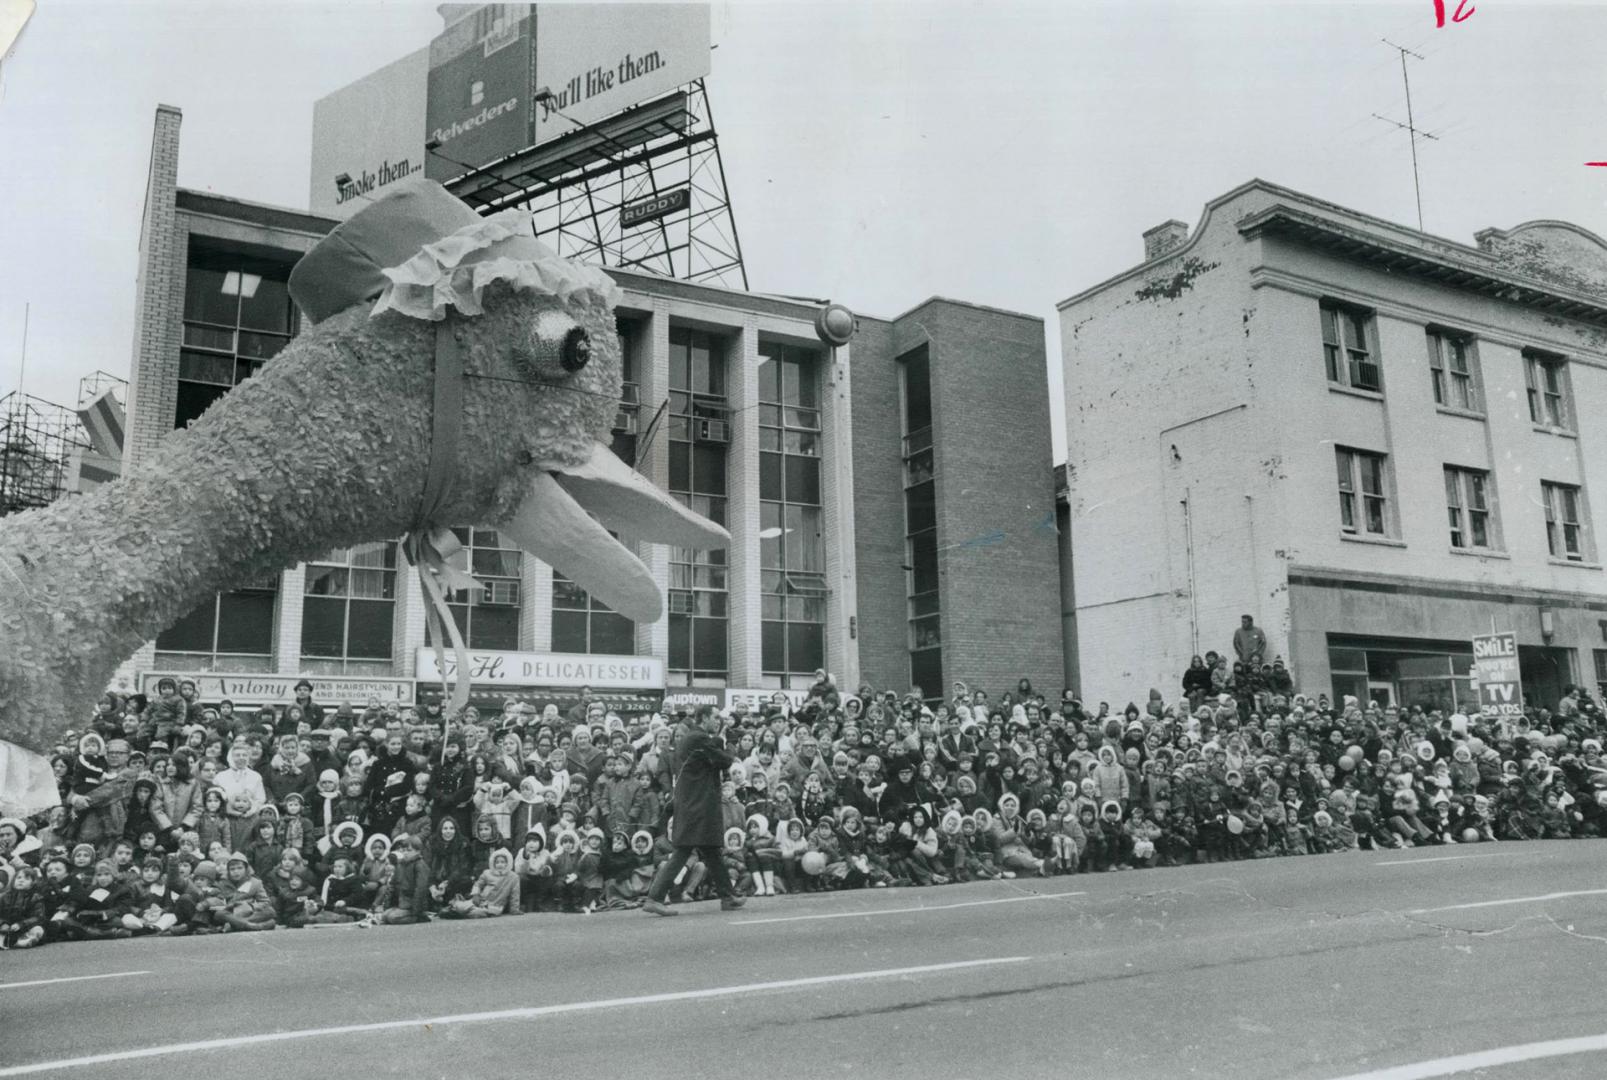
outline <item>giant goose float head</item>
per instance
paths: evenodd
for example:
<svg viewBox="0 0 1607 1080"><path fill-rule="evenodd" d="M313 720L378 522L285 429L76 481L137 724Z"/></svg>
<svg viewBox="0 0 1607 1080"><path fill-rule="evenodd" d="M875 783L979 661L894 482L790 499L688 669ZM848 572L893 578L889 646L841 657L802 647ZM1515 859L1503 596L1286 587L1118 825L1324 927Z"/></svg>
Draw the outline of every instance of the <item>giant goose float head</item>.
<svg viewBox="0 0 1607 1080"><path fill-rule="evenodd" d="M211 596L349 546L405 536L404 551L423 579L428 609L454 645L462 645L443 600L452 589L477 587L455 562L454 526L490 526L632 620L655 621L663 601L648 569L615 537L701 548L726 546L727 531L683 507L621 461L604 444L621 393L621 351L612 316L619 289L602 271L561 260L532 237L528 216L514 211L485 220L435 182L415 181L366 207L312 248L290 275L290 292L312 325L262 369L161 445L126 478L88 494L0 520L0 812L34 812L56 802L44 753L87 717L121 661ZM454 700L466 700L467 684L458 679Z"/></svg>

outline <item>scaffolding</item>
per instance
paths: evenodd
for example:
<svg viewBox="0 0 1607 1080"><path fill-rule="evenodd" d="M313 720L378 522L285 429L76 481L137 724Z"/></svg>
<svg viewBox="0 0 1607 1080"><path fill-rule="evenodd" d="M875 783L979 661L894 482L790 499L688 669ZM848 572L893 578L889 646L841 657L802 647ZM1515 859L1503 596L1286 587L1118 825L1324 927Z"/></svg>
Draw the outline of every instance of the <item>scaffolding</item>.
<svg viewBox="0 0 1607 1080"><path fill-rule="evenodd" d="M118 404L123 406L126 402L127 380L97 369L93 374L80 378L77 408L84 409L104 393L110 391Z"/></svg>
<svg viewBox="0 0 1607 1080"><path fill-rule="evenodd" d="M72 490L70 463L74 454L89 447L73 410L19 391L14 391L0 398L0 516L23 510L45 506Z"/></svg>
<svg viewBox="0 0 1607 1080"><path fill-rule="evenodd" d="M674 92L471 171L447 183L447 188L486 216L511 207L531 211L537 236L564 257L746 290L748 284L707 91L701 79ZM437 146L429 151L443 157Z"/></svg>

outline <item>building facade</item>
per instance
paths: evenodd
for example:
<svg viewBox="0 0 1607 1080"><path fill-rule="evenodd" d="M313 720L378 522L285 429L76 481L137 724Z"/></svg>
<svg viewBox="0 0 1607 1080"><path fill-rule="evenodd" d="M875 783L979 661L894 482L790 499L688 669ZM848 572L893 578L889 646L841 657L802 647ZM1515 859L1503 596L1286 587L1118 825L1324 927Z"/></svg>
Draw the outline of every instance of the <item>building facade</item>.
<svg viewBox="0 0 1607 1080"><path fill-rule="evenodd" d="M940 696L949 676L1002 692L1022 677L1055 691L1062 678L1057 608L1038 583L1055 573L1056 541L1041 319L935 298L892 320L862 316L854 339L832 351L814 331L821 305L626 271L612 271L625 294L616 317L623 346L625 389L612 434L614 451L662 488L731 530L731 549L708 553L643 544L637 551L666 595L666 615L651 625L633 624L478 522L459 528L464 564L486 589L452 596L454 614L476 661L474 702L499 709L505 697L567 703L584 684L621 709L655 708L663 691L718 703L779 691L799 698L823 667L847 690L861 683ZM179 110L158 109L141 240L137 326L130 385L128 468L136 472L155 444L271 360L301 328L285 285L292 267L336 222L308 214L177 188ZM229 696L241 705L287 700L298 677L313 678L322 699L423 699L440 693L420 588L394 541L344 550L216 597L139 651L119 677L140 690L161 674L200 676L203 700Z"/></svg>
<svg viewBox="0 0 1607 1080"><path fill-rule="evenodd" d="M1173 696L1192 653L1228 652L1241 614L1251 614L1307 692L1463 710L1477 707L1470 639L1496 630L1516 633L1525 694L1531 703L1554 705L1564 683L1607 683L1607 586L1600 555L1607 510L1607 434L1589 421L1607 409L1607 242L1566 222L1540 222L1478 233L1476 247L1433 237L1257 180L1210 202L1195 232L1176 220L1146 232L1144 262L1059 304L1067 400L1068 494L1080 673L1087 693L1123 698L1148 685Z"/></svg>

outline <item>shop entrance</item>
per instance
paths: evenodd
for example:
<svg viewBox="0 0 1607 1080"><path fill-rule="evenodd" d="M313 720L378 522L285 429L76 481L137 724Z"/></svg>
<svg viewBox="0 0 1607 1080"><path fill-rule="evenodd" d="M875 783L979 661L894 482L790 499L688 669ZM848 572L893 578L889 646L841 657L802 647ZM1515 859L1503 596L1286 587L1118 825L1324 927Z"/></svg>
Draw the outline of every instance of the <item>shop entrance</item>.
<svg viewBox="0 0 1607 1080"><path fill-rule="evenodd" d="M1518 645L1520 674L1524 704L1554 709L1561 697L1563 686L1577 681L1573 672L1572 650L1562 648Z"/></svg>
<svg viewBox="0 0 1607 1080"><path fill-rule="evenodd" d="M1348 694L1363 702L1376 702L1380 707L1396 704L1403 708L1420 707L1425 711L1438 710L1445 714L1476 711L1479 703L1471 682L1472 654L1471 642L1445 642L1409 639L1349 638L1330 634L1328 641L1334 700L1341 703Z"/></svg>

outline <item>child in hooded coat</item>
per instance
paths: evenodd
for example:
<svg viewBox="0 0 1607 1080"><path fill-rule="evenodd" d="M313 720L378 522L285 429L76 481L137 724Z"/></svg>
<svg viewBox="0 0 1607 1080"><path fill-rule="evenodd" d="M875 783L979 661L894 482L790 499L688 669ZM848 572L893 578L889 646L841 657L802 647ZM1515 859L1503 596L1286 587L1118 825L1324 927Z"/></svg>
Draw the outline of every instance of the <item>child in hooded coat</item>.
<svg viewBox="0 0 1607 1080"><path fill-rule="evenodd" d="M538 824L525 834L524 842L515 859L514 869L519 878L519 909L525 913L552 910L555 906L552 861L546 845L546 830Z"/></svg>
<svg viewBox="0 0 1607 1080"><path fill-rule="evenodd" d="M452 902L442 913L443 917L472 919L494 917L507 913L512 907L520 879L513 869L514 857L505 849L498 849L489 857L487 868L478 875L466 900Z"/></svg>
<svg viewBox="0 0 1607 1080"><path fill-rule="evenodd" d="M227 906L215 915L216 920L227 930L244 931L262 931L276 928L276 910L273 900L262 881L254 875L251 861L244 854L236 853L228 859L226 873L233 892L227 897Z"/></svg>

